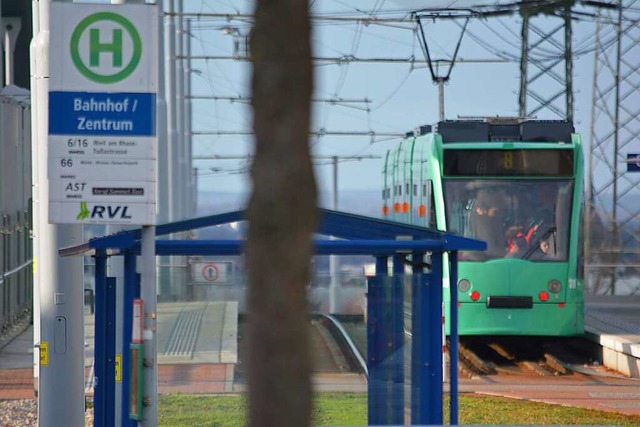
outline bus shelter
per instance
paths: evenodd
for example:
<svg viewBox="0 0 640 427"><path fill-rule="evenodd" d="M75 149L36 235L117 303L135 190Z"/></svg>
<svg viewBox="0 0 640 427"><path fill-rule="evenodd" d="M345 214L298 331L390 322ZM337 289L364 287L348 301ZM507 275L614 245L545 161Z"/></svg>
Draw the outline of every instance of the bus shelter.
<svg viewBox="0 0 640 427"><path fill-rule="evenodd" d="M485 250L486 243L431 229L320 208L318 235L331 236L336 240L315 239L315 255L369 255L375 258L376 275L368 278L367 290L366 327L367 331L368 425L403 425L405 420L406 408L410 408L411 425L443 424L443 269L448 268L449 283L457 284L457 258L459 250ZM98 427L113 426L118 416L122 426L137 426L136 414L141 414L144 393L140 388L143 365L141 358L133 360L130 352L123 351L121 365L122 390L136 390L122 393L121 414L115 414L116 376L116 284L114 278L107 277L107 258L115 256L124 257L124 305L122 311L122 349L132 346L132 326L134 319L134 300L140 296L140 280L136 270L137 257L141 252L141 228L89 240L82 245L60 249L61 256L91 254L95 259L95 352L94 425ZM242 255L245 240L168 240L159 237L201 228L244 221L244 210L164 224L156 227L155 256L184 255ZM449 287L451 295L450 332L450 424L458 424L458 384L457 287L453 285ZM411 311L410 328L412 332L411 355L407 357L404 350L406 309ZM411 271L412 298L405 302L403 286L406 271ZM405 386L409 377L411 402L406 402ZM428 253L429 263L423 262Z"/></svg>

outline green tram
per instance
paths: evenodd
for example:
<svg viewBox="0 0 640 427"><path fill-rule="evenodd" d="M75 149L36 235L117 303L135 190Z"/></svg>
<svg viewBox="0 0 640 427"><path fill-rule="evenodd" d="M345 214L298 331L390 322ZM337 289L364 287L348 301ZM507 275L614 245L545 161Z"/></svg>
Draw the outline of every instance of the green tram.
<svg viewBox="0 0 640 427"><path fill-rule="evenodd" d="M581 222L583 194L583 158L581 140L570 122L493 118L480 120L451 120L439 122L436 127L425 126L407 137L395 148L387 152L384 168L383 215L386 219L438 229L488 242L486 252L460 252L457 289L460 335L515 335L564 336L579 335L584 332L584 288ZM445 317L449 317L448 261L444 259L444 278Z"/></svg>

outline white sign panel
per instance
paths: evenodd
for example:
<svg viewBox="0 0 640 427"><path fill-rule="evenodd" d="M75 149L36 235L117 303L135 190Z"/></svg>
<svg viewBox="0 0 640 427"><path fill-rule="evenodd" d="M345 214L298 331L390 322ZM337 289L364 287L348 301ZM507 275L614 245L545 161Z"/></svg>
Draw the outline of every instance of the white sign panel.
<svg viewBox="0 0 640 427"><path fill-rule="evenodd" d="M156 222L157 148L156 115L158 20L156 5L138 5L78 4L51 2L48 167L50 205L49 223L85 223L150 225Z"/></svg>
<svg viewBox="0 0 640 427"><path fill-rule="evenodd" d="M200 262L192 264L192 272L195 283L202 284L209 284L228 285L233 284L233 262L227 262Z"/></svg>

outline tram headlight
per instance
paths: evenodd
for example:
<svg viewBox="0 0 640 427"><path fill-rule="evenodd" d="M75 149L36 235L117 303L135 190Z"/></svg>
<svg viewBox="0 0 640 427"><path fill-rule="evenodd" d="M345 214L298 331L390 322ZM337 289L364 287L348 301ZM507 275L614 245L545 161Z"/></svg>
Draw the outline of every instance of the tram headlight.
<svg viewBox="0 0 640 427"><path fill-rule="evenodd" d="M461 279L458 283L458 288L459 292L463 293L467 293L471 288L471 284L469 280L465 279Z"/></svg>
<svg viewBox="0 0 640 427"><path fill-rule="evenodd" d="M548 283L547 287L550 292L554 293L558 293L562 289L562 285L560 281L555 279L551 279Z"/></svg>

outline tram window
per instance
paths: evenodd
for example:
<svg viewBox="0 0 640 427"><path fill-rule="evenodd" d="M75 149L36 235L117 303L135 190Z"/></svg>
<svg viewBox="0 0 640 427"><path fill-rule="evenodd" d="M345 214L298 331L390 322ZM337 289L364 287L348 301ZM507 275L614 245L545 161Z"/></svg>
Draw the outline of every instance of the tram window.
<svg viewBox="0 0 640 427"><path fill-rule="evenodd" d="M405 191L407 195L410 194L410 184L407 182L405 185Z"/></svg>
<svg viewBox="0 0 640 427"><path fill-rule="evenodd" d="M413 195L417 197L418 195L418 186L417 184L413 184Z"/></svg>
<svg viewBox="0 0 640 427"><path fill-rule="evenodd" d="M425 197L427 196L427 185L425 182L422 186L422 196Z"/></svg>
<svg viewBox="0 0 640 427"><path fill-rule="evenodd" d="M465 180L457 178L445 181L445 189L446 219L448 231L487 242L488 247L485 252L463 252L462 257L467 260L480 261L499 258L520 258L535 262L553 262L566 261L569 253L569 232L571 224L571 214L573 187L573 180L477 180L471 179ZM543 257L537 251L539 242L550 238L551 256Z"/></svg>

